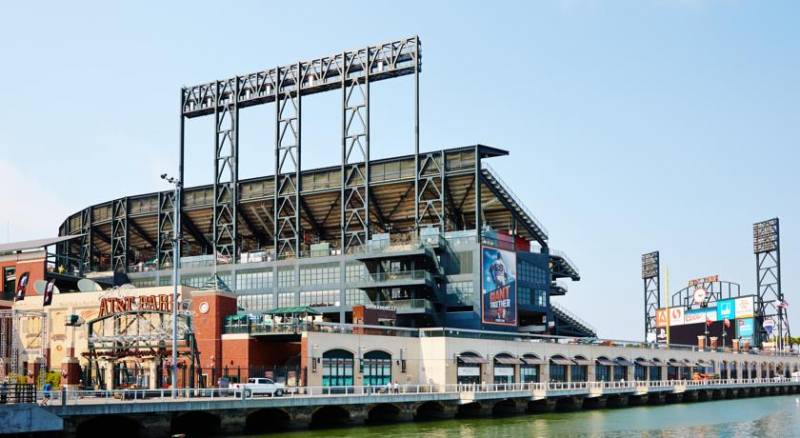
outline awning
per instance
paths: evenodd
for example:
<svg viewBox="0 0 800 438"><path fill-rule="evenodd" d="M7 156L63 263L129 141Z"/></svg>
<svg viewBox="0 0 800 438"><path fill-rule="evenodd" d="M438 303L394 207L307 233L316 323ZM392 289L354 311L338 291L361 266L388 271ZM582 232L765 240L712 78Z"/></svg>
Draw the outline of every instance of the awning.
<svg viewBox="0 0 800 438"><path fill-rule="evenodd" d="M312 307L308 306L291 306L289 307L280 307L272 309L268 311L264 312L264 314L269 315L319 315L320 313Z"/></svg>
<svg viewBox="0 0 800 438"><path fill-rule="evenodd" d="M15 252L30 250L39 249L59 243L81 237L81 235L67 235L57 237L24 241L0 244L0 254L14 253Z"/></svg>
<svg viewBox="0 0 800 438"><path fill-rule="evenodd" d="M599 358L596 360L597 364L605 366L612 366L616 365L616 362L606 358Z"/></svg>
<svg viewBox="0 0 800 438"><path fill-rule="evenodd" d="M667 364L669 366L676 367L680 367L685 366L685 364L679 361L672 359L670 359Z"/></svg>
<svg viewBox="0 0 800 438"><path fill-rule="evenodd" d="M632 366L633 364L633 363L623 358L619 358L615 360L616 364L620 366Z"/></svg>
<svg viewBox="0 0 800 438"><path fill-rule="evenodd" d="M560 365L571 365L575 364L572 360L561 357L551 357L550 360L553 364Z"/></svg>
<svg viewBox="0 0 800 438"><path fill-rule="evenodd" d="M533 357L522 357L521 360L527 365L540 365L545 363L545 361L541 359Z"/></svg>
<svg viewBox="0 0 800 438"><path fill-rule="evenodd" d="M698 360L695 364L695 366L700 367L706 368L712 366L710 363L706 362L703 360Z"/></svg>
<svg viewBox="0 0 800 438"><path fill-rule="evenodd" d="M458 361L465 364L484 364L488 363L488 360L484 359L483 357L475 356L459 356Z"/></svg>
<svg viewBox="0 0 800 438"><path fill-rule="evenodd" d="M652 362L654 366L662 366L662 363L660 359L658 358L653 358L651 362Z"/></svg>
<svg viewBox="0 0 800 438"><path fill-rule="evenodd" d="M642 366L656 366L656 364L648 360L644 359L637 359L633 362L635 362L635 364Z"/></svg>
<svg viewBox="0 0 800 438"><path fill-rule="evenodd" d="M506 365L515 365L520 364L523 362L522 361L516 358L507 356L501 356L499 357L495 357L494 360L496 363Z"/></svg>
<svg viewBox="0 0 800 438"><path fill-rule="evenodd" d="M577 365L584 366L592 365L594 361L580 357L574 357L573 360Z"/></svg>

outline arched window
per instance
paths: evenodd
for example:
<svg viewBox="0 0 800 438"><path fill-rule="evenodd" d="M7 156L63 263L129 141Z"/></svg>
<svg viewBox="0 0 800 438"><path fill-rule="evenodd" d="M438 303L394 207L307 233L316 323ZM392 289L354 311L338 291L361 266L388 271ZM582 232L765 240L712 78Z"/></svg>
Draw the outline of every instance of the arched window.
<svg viewBox="0 0 800 438"><path fill-rule="evenodd" d="M489 362L478 354L467 352L459 355L457 359L457 383L462 384L481 384L481 366Z"/></svg>
<svg viewBox="0 0 800 438"><path fill-rule="evenodd" d="M525 354L522 358L522 364L520 367L520 379L522 383L534 383L540 381L540 367L544 362L539 357L534 354Z"/></svg>
<svg viewBox="0 0 800 438"><path fill-rule="evenodd" d="M639 381L646 381L648 378L648 369L652 364L651 362L643 358L636 358L634 361L634 380Z"/></svg>
<svg viewBox="0 0 800 438"><path fill-rule="evenodd" d="M681 371L682 363L675 359L669 359L668 363L667 374L667 380L681 380Z"/></svg>
<svg viewBox="0 0 800 438"><path fill-rule="evenodd" d="M493 365L494 383L499 384L508 384L515 383L515 366L521 363L520 360L506 353L500 353L495 356Z"/></svg>
<svg viewBox="0 0 800 438"><path fill-rule="evenodd" d="M353 354L348 351L340 349L334 349L323 353L322 364L323 371L322 378L322 382L323 386L351 386L354 384L353 375L353 364L354 366Z"/></svg>
<svg viewBox="0 0 800 438"><path fill-rule="evenodd" d="M614 381L629 380L628 368L634 364L622 357L619 357L615 360L616 364L614 367Z"/></svg>
<svg viewBox="0 0 800 438"><path fill-rule="evenodd" d="M567 367L572 365L575 363L570 359L568 359L560 355L557 355L550 358L549 370L550 374L549 379L552 382L567 382L568 377L567 374Z"/></svg>
<svg viewBox="0 0 800 438"><path fill-rule="evenodd" d="M662 370L663 364L660 359L654 357L651 361L652 365L649 369L649 381L658 381L662 380Z"/></svg>
<svg viewBox="0 0 800 438"><path fill-rule="evenodd" d="M602 356L597 358L595 362L595 381L611 381L611 368L617 364L614 361Z"/></svg>
<svg viewBox="0 0 800 438"><path fill-rule="evenodd" d="M588 365L592 364L592 361L589 360L582 356L578 355L573 358L574 365L571 366L571 376L570 380L574 382L584 382L588 380Z"/></svg>
<svg viewBox="0 0 800 438"><path fill-rule="evenodd" d="M392 358L390 354L379 350L376 350L365 353L362 362L362 369L363 385L368 386L385 386L392 382Z"/></svg>

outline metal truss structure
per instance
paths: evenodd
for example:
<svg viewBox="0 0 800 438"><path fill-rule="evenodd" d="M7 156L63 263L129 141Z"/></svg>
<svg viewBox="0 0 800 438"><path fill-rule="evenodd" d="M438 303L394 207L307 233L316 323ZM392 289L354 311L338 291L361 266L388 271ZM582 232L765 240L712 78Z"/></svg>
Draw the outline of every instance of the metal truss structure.
<svg viewBox="0 0 800 438"><path fill-rule="evenodd" d="M702 279L677 291L671 295L670 302L670 307L699 308L714 307L718 301L742 296L740 284L732 282L720 280L715 276ZM694 304L694 292L698 289L703 289L705 292L705 297L702 303L698 304Z"/></svg>
<svg viewBox="0 0 800 438"><path fill-rule="evenodd" d="M96 369L100 379L98 360L116 361L128 358L151 358L162 364L171 354L170 349L173 329L171 311L141 310L132 310L103 316L87 322L88 338L88 350L86 354L89 373L86 377L92 382L92 372ZM199 360L192 328L190 312L179 312L178 317L177 334L182 350L180 354L188 357L192 371Z"/></svg>
<svg viewBox="0 0 800 438"><path fill-rule="evenodd" d="M660 306L661 301L660 286L660 256L658 251L642 254L642 275L644 290L644 302L645 340L650 336L656 335L656 311Z"/></svg>
<svg viewBox="0 0 800 438"><path fill-rule="evenodd" d="M185 189L176 195L169 191L127 197L98 204L68 218L58 231L60 235L83 234L81 245L71 241L57 248L57 257L68 264L69 273L88 270L113 271L163 269L176 263L171 253L175 241L182 241L182 256L215 255L216 263L239 263L243 257L265 261L310 255L310 244L327 243L333 248L332 254L361 252L376 231L403 241L418 238L420 228L434 227L440 232L483 229L483 225L538 242L542 248L548 248L546 231L484 159L506 155L506 151L480 144L431 152L419 152L419 77L422 59L420 38L411 37L181 89L178 181L184 182L185 129L188 119L214 115L215 121L214 183ZM374 82L402 76L413 76L414 100L414 153L376 160L370 154L370 115L373 102L370 96ZM302 102L308 95L341 89L341 162L336 166L313 169L302 168ZM239 114L242 109L275 102L275 175L239 180Z"/></svg>
<svg viewBox="0 0 800 438"><path fill-rule="evenodd" d="M276 102L276 124L275 149L276 159L273 210L274 250L277 258L299 257L303 240L301 220L302 200L301 132L302 96L343 88L342 188L340 201L343 250L364 244L369 235L369 193L368 164L361 169L352 165L357 156L368 163L369 149L369 83L408 74L419 74L421 61L419 38L412 37L317 59L182 89L181 118L191 118L214 113L216 117L216 140L214 198L214 236L213 247L218 259L235 263L237 256L237 215L238 109L270 102ZM416 152L419 153L418 132L418 78L415 82L415 92L417 96L415 138ZM180 154L183 159L184 138L182 129ZM183 165L181 161L179 179L183 181Z"/></svg>
<svg viewBox="0 0 800 438"><path fill-rule="evenodd" d="M779 351L783 351L786 340L790 335L786 303L784 297L781 286L780 243L779 218L775 218L753 224L753 246L756 259L757 289L760 312L763 318L758 332L762 337L766 338L763 322L768 318L776 318L776 347Z"/></svg>
<svg viewBox="0 0 800 438"><path fill-rule="evenodd" d="M175 243L174 226L175 196L173 192L162 192L158 194L158 226L157 249L156 259L159 267L167 267L172 266L173 260L173 250Z"/></svg>
<svg viewBox="0 0 800 438"><path fill-rule="evenodd" d="M340 207L342 228L341 235L341 247L343 253L349 253L352 248L365 245L370 236L369 199L369 165L370 161L369 146L369 124L370 118L369 103L370 79L369 75L371 63L374 58L369 48L350 53L343 53L344 65L344 72L342 76L343 100L341 184ZM351 70L362 71L362 75L350 75Z"/></svg>
<svg viewBox="0 0 800 438"><path fill-rule="evenodd" d="M28 370L23 369L22 362L34 362L43 364L47 363L46 353L49 345L47 314L45 312L24 310L2 309L0 313L0 366L4 367L5 373L26 374ZM25 319L30 320L38 320L37 324L27 324L28 327L37 327L39 331L25 333L24 338L21 329Z"/></svg>
<svg viewBox="0 0 800 438"><path fill-rule="evenodd" d="M215 128L214 190L213 227L213 247L217 259L235 261L237 253L237 219L238 193L237 189L238 175L238 126L239 114L238 107L239 83L237 78L221 81L216 81L215 100ZM182 175L179 180L183 181Z"/></svg>
<svg viewBox="0 0 800 438"><path fill-rule="evenodd" d="M121 198L113 202L112 207L112 226L111 247L112 271L117 272L127 272L128 268L127 258L128 254L128 235L129 231L128 224L128 198Z"/></svg>
<svg viewBox="0 0 800 438"><path fill-rule="evenodd" d="M80 259L79 274L83 275L88 272L92 272L92 260L93 256L92 245L92 209L84 209L81 214L81 229L80 252Z"/></svg>

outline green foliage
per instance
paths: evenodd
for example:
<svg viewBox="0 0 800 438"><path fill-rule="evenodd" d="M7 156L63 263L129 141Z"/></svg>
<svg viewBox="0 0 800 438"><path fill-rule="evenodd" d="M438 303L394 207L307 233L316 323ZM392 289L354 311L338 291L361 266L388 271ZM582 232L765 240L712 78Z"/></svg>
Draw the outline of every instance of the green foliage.
<svg viewBox="0 0 800 438"><path fill-rule="evenodd" d="M46 383L50 383L52 389L60 388L61 382L61 373L57 371L48 371L48 372L40 374L37 382L37 386L40 390L44 385Z"/></svg>
<svg viewBox="0 0 800 438"><path fill-rule="evenodd" d="M13 373L9 373L7 376L8 383L13 384L23 384L27 383L27 378L25 375Z"/></svg>

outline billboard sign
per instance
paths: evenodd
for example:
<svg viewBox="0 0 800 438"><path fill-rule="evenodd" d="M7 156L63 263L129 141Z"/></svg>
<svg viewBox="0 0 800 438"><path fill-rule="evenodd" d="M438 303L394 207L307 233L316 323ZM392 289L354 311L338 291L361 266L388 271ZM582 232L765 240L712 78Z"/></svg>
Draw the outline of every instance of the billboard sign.
<svg viewBox="0 0 800 438"><path fill-rule="evenodd" d="M482 308L482 323L487 324L510 326L517 326L516 266L516 252L488 247L482 247L482 294L481 298Z"/></svg>
<svg viewBox="0 0 800 438"><path fill-rule="evenodd" d="M735 318L735 300L731 299L727 299L716 302L718 303L716 307L717 311L716 318L718 320L724 320L726 319L731 320Z"/></svg>
<svg viewBox="0 0 800 438"><path fill-rule="evenodd" d="M686 311L684 319L684 325L688 325L700 323L704 323L709 320L713 322L717 320L717 313L716 309L712 308L711 309L705 308L707 309L695 309Z"/></svg>
<svg viewBox="0 0 800 438"><path fill-rule="evenodd" d="M775 321L771 318L766 318L763 322L762 326L768 337L771 336L775 326Z"/></svg>
<svg viewBox="0 0 800 438"><path fill-rule="evenodd" d="M735 319L746 318L752 318L754 315L754 297L752 296L735 299Z"/></svg>
<svg viewBox="0 0 800 438"><path fill-rule="evenodd" d="M748 318L746 319L740 319L736 321L736 336L739 338L752 338L754 331L754 322L753 318Z"/></svg>
<svg viewBox="0 0 800 438"><path fill-rule="evenodd" d="M683 308L678 307L669 309L669 325L683 325L685 318L685 312Z"/></svg>
<svg viewBox="0 0 800 438"><path fill-rule="evenodd" d="M657 309L655 316L655 326L658 328L666 327L668 324L668 309Z"/></svg>

